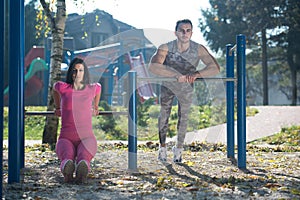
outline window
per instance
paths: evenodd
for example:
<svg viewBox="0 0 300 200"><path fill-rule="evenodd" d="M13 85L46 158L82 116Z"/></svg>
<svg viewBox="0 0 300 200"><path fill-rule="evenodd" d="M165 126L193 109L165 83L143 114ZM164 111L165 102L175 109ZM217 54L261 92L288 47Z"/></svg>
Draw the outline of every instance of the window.
<svg viewBox="0 0 300 200"><path fill-rule="evenodd" d="M104 33L92 33L92 44L90 44L94 47L97 46L108 38L108 34Z"/></svg>

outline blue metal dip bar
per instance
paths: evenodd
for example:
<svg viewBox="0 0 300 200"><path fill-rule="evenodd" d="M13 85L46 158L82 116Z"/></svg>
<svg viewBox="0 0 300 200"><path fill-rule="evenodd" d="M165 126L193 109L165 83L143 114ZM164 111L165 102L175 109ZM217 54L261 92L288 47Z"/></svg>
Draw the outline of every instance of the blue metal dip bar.
<svg viewBox="0 0 300 200"><path fill-rule="evenodd" d="M8 174L8 183L20 182L20 169L24 167L24 0L19 1L15 0L9 2L9 70L9 88L10 86L9 95L9 130L8 135L9 139L8 144L8 161L9 165Z"/></svg>
<svg viewBox="0 0 300 200"><path fill-rule="evenodd" d="M237 80L238 78L237 87L237 122L238 156L238 167L241 169L246 169L246 58L245 54L246 44L246 39L244 35L237 35L236 39L237 43Z"/></svg>
<svg viewBox="0 0 300 200"><path fill-rule="evenodd" d="M0 171L1 174L0 179L1 184L0 189L0 196L2 199L2 193L3 173L3 123L4 119L3 114L3 108L4 104L3 100L4 96L3 94L4 82L4 42L5 22L4 23L5 16L5 2L4 0L0 2L0 11L1 15L0 20L1 18L0 25L0 47L2 48L0 51L1 52L2 52L0 56L0 152L1 150L0 161L1 164Z"/></svg>
<svg viewBox="0 0 300 200"><path fill-rule="evenodd" d="M137 83L137 72L133 71L129 71L128 73L129 91L128 91L130 96L128 108L128 159L128 171L132 172L136 172L137 170L137 99L136 95Z"/></svg>
<svg viewBox="0 0 300 200"><path fill-rule="evenodd" d="M234 158L234 82L228 82L230 81L226 82L226 98L227 108L226 106L227 112L227 116L226 114L227 120L227 157L230 158ZM229 44L226 47L226 76L229 77L233 78L234 76L234 58L233 45Z"/></svg>

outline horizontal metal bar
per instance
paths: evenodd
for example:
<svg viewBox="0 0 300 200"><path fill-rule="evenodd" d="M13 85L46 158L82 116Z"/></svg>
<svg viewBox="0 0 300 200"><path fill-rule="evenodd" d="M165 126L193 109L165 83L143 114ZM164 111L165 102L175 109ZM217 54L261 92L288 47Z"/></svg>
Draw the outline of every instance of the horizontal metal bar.
<svg viewBox="0 0 300 200"><path fill-rule="evenodd" d="M30 115L30 116L34 115L41 116L54 115L54 111L27 111L26 110L25 115ZM126 111L99 111L99 114L97 115L128 115L128 112Z"/></svg>
<svg viewBox="0 0 300 200"><path fill-rule="evenodd" d="M178 80L174 77L137 77L138 80L149 81L176 81ZM213 80L218 80L227 81L225 82L230 81L234 81L238 80L236 78L220 77L208 77L206 78L197 78L196 81L200 81Z"/></svg>

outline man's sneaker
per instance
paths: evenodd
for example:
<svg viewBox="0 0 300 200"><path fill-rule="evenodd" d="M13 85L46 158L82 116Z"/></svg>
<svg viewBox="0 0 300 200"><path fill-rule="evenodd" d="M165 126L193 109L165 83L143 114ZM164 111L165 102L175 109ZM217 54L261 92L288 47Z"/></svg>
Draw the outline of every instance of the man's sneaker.
<svg viewBox="0 0 300 200"><path fill-rule="evenodd" d="M163 161L161 162L166 162L167 160L167 148L165 147L160 147L158 153L158 160Z"/></svg>
<svg viewBox="0 0 300 200"><path fill-rule="evenodd" d="M172 150L174 155L173 160L174 163L181 163L182 161L182 154L183 148L178 148L174 146L173 146Z"/></svg>
<svg viewBox="0 0 300 200"><path fill-rule="evenodd" d="M62 171L62 172L64 176L64 182L69 183L73 181L73 174L75 170L75 166L73 161L71 160L67 160L64 165Z"/></svg>
<svg viewBox="0 0 300 200"><path fill-rule="evenodd" d="M76 170L76 182L79 183L85 183L87 182L88 168L86 161L82 160L78 163Z"/></svg>

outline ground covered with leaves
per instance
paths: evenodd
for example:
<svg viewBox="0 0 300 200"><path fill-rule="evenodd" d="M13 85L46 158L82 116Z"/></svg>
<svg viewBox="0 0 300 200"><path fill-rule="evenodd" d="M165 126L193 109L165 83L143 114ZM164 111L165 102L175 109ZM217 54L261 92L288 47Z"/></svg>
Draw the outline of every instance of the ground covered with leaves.
<svg viewBox="0 0 300 200"><path fill-rule="evenodd" d="M158 143L148 142L138 146L138 172L133 173L128 171L128 159L127 145L123 143L114 143L100 144L98 152L92 163L92 170L89 175L87 184L81 185L63 183L63 177L59 170L59 161L54 152L44 145L36 145L26 148L25 169L23 169L21 183L7 184L7 150L4 151L4 175L3 194L4 199L33 199L37 200L46 199L143 199L258 199L300 199L300 146L265 145L260 143L247 145L247 170L241 170L237 167L236 160L227 159L226 146L218 144L194 143L185 147L182 164L175 164L171 162L172 156L171 150L168 151L168 163L162 163L157 160ZM170 149L173 144L169 144Z"/></svg>

